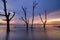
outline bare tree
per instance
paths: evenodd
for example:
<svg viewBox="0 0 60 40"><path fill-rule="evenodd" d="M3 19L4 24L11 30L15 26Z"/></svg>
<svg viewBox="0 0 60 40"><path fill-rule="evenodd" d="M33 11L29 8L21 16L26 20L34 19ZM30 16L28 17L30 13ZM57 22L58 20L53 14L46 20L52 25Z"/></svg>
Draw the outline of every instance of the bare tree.
<svg viewBox="0 0 60 40"><path fill-rule="evenodd" d="M7 14L6 2L6 0L2 0L2 1L4 4L4 13L6 14L0 14L0 15L5 17L6 19L7 20L3 20L7 22L7 32L11 31L10 30L10 23L11 19L15 16L15 11L14 13L10 18L11 13L9 11Z"/></svg>
<svg viewBox="0 0 60 40"><path fill-rule="evenodd" d="M47 18L47 14L45 9L45 21L43 21L43 20L40 13L39 14L41 21L42 22L44 26L43 25L45 31L46 30L45 26L46 28Z"/></svg>
<svg viewBox="0 0 60 40"><path fill-rule="evenodd" d="M35 0L33 3L33 9L32 16L32 20L31 29L33 29L33 28L34 16L35 12L34 14L35 9L38 4L38 2L37 4Z"/></svg>
<svg viewBox="0 0 60 40"><path fill-rule="evenodd" d="M21 19L25 22L27 30L28 30L29 19L27 17L26 9L28 8L22 7L23 13L24 11L24 17L25 15L24 19L22 16Z"/></svg>

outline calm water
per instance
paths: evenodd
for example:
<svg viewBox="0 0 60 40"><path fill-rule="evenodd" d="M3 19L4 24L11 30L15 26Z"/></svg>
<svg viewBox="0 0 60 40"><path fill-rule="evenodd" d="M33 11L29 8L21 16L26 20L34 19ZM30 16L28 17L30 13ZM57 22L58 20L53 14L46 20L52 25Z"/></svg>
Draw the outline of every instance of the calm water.
<svg viewBox="0 0 60 40"><path fill-rule="evenodd" d="M0 40L60 40L60 28L56 27L53 27L56 25L47 25L46 27L46 31L43 30L43 25L34 25L34 28L31 32L30 26L28 31L26 31L26 29L25 25L11 25L10 31L11 29L10 33L7 34L6 31L6 25L0 25Z"/></svg>

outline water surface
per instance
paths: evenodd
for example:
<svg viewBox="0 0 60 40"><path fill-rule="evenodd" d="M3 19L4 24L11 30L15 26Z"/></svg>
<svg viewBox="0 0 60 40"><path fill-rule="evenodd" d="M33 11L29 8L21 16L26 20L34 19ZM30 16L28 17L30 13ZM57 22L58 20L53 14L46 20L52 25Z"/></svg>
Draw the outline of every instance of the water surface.
<svg viewBox="0 0 60 40"><path fill-rule="evenodd" d="M28 31L27 32L25 25L11 25L10 30L12 30L8 33L6 33L6 25L0 25L0 40L60 40L60 28L58 27L53 27L56 25L48 25L46 26L46 30L44 32L43 25L34 25L34 26L33 30L31 30L30 26Z"/></svg>

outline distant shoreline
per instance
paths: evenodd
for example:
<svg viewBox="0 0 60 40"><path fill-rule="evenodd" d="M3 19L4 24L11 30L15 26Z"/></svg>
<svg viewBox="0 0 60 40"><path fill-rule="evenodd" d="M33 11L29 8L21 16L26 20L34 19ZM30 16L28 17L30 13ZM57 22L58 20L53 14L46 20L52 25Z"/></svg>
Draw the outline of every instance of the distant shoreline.
<svg viewBox="0 0 60 40"><path fill-rule="evenodd" d="M24 24L9 24L12 25L26 25ZM48 25L60 25L60 24L45 24ZM36 25L44 25L42 24L33 24ZM0 24L1 25L7 25L5 24ZM30 23L29 25L31 25Z"/></svg>

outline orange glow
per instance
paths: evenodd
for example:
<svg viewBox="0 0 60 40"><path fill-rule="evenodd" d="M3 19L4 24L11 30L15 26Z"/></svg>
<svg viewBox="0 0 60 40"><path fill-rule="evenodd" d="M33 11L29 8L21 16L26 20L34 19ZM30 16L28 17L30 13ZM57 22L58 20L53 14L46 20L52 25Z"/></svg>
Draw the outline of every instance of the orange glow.
<svg viewBox="0 0 60 40"><path fill-rule="evenodd" d="M57 19L51 19L47 20L47 24L60 24L60 18L55 18ZM42 23L39 18L38 20L36 19L35 19L34 24L42 24ZM3 21L1 18L0 21L1 24L6 24L6 21ZM10 24L16 24L15 21L10 21ZM24 22L23 21L23 23L24 23ZM31 25L31 22L30 23Z"/></svg>
<svg viewBox="0 0 60 40"><path fill-rule="evenodd" d="M55 18L57 19L51 19L47 21L60 21L60 18Z"/></svg>
<svg viewBox="0 0 60 40"><path fill-rule="evenodd" d="M57 19L51 19L47 20L47 24L60 24L60 18L55 18ZM41 24L43 23L39 20L37 20L33 22L35 23L33 24Z"/></svg>
<svg viewBox="0 0 60 40"><path fill-rule="evenodd" d="M54 11L47 14L47 24L60 24L60 10L56 10L58 11ZM42 23L39 16L35 16L34 19L35 17L34 24L42 24ZM44 19L45 15L43 13L41 16L44 22ZM30 19L31 21L31 18Z"/></svg>
<svg viewBox="0 0 60 40"><path fill-rule="evenodd" d="M51 19L47 21L47 24L60 24L60 18L55 18L57 19Z"/></svg>
<svg viewBox="0 0 60 40"><path fill-rule="evenodd" d="M1 24L6 24L6 21L3 21L1 18L0 21ZM14 21L10 21L10 24L15 24L15 22Z"/></svg>
<svg viewBox="0 0 60 40"><path fill-rule="evenodd" d="M10 21L10 24L15 24L15 21Z"/></svg>
<svg viewBox="0 0 60 40"><path fill-rule="evenodd" d="M47 24L60 24L60 10L58 10L48 13L47 14ZM41 19L40 21L40 16L38 15L36 16L34 16L34 22L33 23L36 24L42 24ZM10 21L10 24L25 24L24 21L20 20L12 19L14 20ZM6 24L6 21L3 21L1 18L0 20L0 24ZM42 13L41 16L44 22L45 17L44 13L43 15ZM32 17L30 17L29 20L29 24L31 24L32 22L31 18L32 20ZM0 11L3 12L1 9ZM12 12L12 14L13 14L13 13Z"/></svg>

